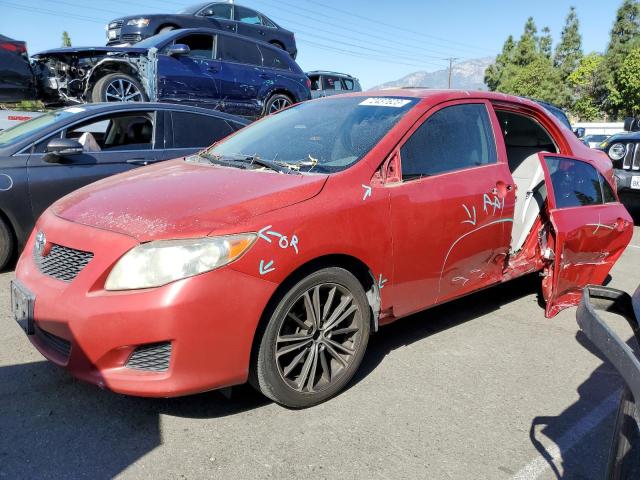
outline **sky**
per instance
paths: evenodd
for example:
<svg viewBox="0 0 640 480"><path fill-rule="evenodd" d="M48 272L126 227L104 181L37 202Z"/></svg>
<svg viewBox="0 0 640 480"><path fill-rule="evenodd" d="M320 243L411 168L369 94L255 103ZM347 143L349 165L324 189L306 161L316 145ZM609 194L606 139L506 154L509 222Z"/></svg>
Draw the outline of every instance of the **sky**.
<svg viewBox="0 0 640 480"><path fill-rule="evenodd" d="M322 69L348 73L359 78L365 89L419 70L432 71L446 68L446 58L453 57L459 61L497 55L508 35L520 36L527 17L533 16L539 31L547 25L557 42L570 5L576 6L580 21L584 52L603 51L606 47L616 11L623 0L394 0L351 0L347 2L333 2L329 0L243 0L236 3L251 7L265 14L283 27L295 32L299 52L297 60L304 71ZM121 16L149 13L171 13L195 2L187 0L0 0L0 34L26 41L31 54L61 45L62 31L67 30L74 46L97 46L106 44L105 24Z"/></svg>

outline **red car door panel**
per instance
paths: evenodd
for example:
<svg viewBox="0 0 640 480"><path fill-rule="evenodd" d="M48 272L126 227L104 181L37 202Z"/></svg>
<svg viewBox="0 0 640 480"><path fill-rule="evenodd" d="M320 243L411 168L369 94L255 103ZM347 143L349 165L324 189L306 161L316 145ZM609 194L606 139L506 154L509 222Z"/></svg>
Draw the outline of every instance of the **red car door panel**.
<svg viewBox="0 0 640 480"><path fill-rule="evenodd" d="M457 102L440 108L415 129L400 149L403 183L390 187L392 229L395 267L394 272L394 315L402 316L501 281L505 259L509 249L514 199L511 175L505 162L499 163L489 113L482 102Z"/></svg>
<svg viewBox="0 0 640 480"><path fill-rule="evenodd" d="M582 289L588 284L601 284L630 241L633 233L633 222L625 207L615 199L604 177L591 165L578 159L550 154L539 154L547 185L549 218L553 229L552 239L553 261L547 268L542 291L547 302L546 317L552 317L564 308L575 305L579 302Z"/></svg>

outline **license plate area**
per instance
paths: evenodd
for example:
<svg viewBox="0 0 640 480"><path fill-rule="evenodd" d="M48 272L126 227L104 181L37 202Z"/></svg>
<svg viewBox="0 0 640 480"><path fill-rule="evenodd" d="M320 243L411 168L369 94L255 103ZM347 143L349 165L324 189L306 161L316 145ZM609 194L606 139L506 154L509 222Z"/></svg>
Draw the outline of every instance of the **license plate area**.
<svg viewBox="0 0 640 480"><path fill-rule="evenodd" d="M639 189L640 191L640 176L632 176L631 181L631 188L634 189Z"/></svg>
<svg viewBox="0 0 640 480"><path fill-rule="evenodd" d="M20 282L13 280L11 283L11 296L12 312L15 320L25 332L28 335L32 335L35 333L34 324L34 305L35 299L34 295L25 288Z"/></svg>
<svg viewBox="0 0 640 480"><path fill-rule="evenodd" d="M119 38L121 29L117 28L119 29L116 29L108 30L108 40L113 40Z"/></svg>

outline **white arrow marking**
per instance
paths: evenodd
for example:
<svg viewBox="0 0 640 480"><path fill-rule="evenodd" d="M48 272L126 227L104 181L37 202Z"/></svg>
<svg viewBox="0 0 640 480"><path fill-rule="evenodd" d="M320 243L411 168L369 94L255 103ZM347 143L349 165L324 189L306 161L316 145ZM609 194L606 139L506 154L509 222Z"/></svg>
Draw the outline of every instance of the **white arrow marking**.
<svg viewBox="0 0 640 480"><path fill-rule="evenodd" d="M260 261L259 271L260 275L264 275L270 272L275 270L275 267L273 267L274 263L274 261L272 260L265 264L264 260Z"/></svg>
<svg viewBox="0 0 640 480"><path fill-rule="evenodd" d="M372 187L367 185L362 184L362 186L364 189L363 201L365 200L372 195Z"/></svg>
<svg viewBox="0 0 640 480"><path fill-rule="evenodd" d="M473 214L473 218L471 214L471 213L465 204L462 205L466 212L469 218L469 219L462 222L460 223L468 223L475 226L477 222L477 216L475 206L472 207Z"/></svg>
<svg viewBox="0 0 640 480"><path fill-rule="evenodd" d="M272 225L269 225L259 230L258 234L259 238L261 238L268 242L268 243L272 243L272 240L268 236L264 234L268 229L272 228Z"/></svg>
<svg viewBox="0 0 640 480"><path fill-rule="evenodd" d="M378 288L381 289L383 288L385 283L387 283L388 280L384 278L383 277L381 273L379 276L378 284Z"/></svg>

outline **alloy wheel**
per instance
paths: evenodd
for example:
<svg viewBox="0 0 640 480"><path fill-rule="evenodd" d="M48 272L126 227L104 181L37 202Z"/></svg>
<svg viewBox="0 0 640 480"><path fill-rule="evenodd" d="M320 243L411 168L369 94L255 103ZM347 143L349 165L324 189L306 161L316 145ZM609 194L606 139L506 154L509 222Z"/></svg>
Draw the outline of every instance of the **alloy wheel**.
<svg viewBox="0 0 640 480"><path fill-rule="evenodd" d="M292 103L291 101L286 98L282 97L278 97L280 98L275 99L271 105L270 105L268 113L270 113L268 114L274 113L291 105Z"/></svg>
<svg viewBox="0 0 640 480"><path fill-rule="evenodd" d="M286 384L295 391L303 393L313 393L322 391L340 379L354 358L361 340L364 318L360 309L352 294L340 284L324 283L311 288L298 297L286 314L280 326L276 340L275 353L278 372Z"/></svg>
<svg viewBox="0 0 640 480"><path fill-rule="evenodd" d="M107 85L105 91L105 100L108 102L126 102L145 101L142 93L135 84L125 79L116 78Z"/></svg>

